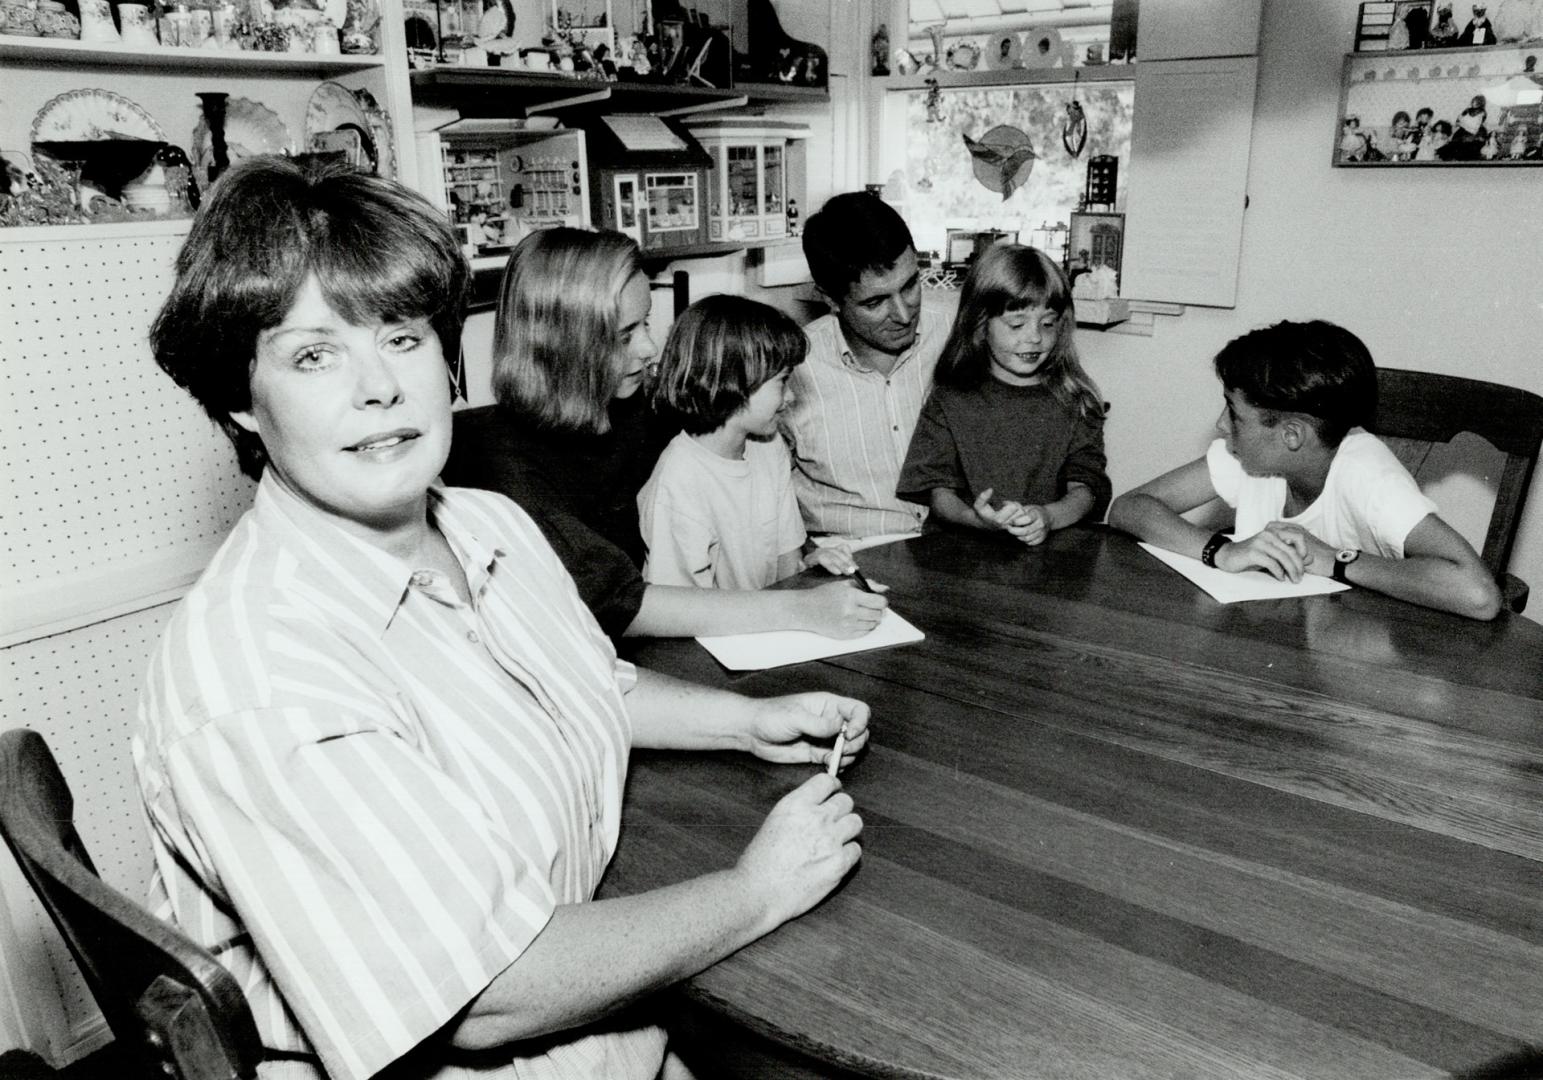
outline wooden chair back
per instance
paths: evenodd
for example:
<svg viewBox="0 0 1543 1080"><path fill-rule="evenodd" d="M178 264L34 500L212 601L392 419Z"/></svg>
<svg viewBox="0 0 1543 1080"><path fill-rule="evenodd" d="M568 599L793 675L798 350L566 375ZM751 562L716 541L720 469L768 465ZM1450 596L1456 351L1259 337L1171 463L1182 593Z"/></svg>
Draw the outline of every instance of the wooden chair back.
<svg viewBox="0 0 1543 1080"><path fill-rule="evenodd" d="M33 730L15 729L0 735L0 833L72 952L123 1053L147 1077L176 1080L245 1080L256 1077L263 1050L249 1006L234 978L206 951L101 880L73 824L73 797L44 739Z"/></svg>
<svg viewBox="0 0 1543 1080"><path fill-rule="evenodd" d="M1378 411L1374 432L1382 437L1403 442L1400 455L1419 481L1418 463L1433 444L1450 442L1465 431L1481 437L1503 454L1504 460L1481 557L1509 594L1520 585L1523 604L1527 587L1506 571L1543 438L1543 397L1522 389L1463 377L1398 369L1378 368Z"/></svg>

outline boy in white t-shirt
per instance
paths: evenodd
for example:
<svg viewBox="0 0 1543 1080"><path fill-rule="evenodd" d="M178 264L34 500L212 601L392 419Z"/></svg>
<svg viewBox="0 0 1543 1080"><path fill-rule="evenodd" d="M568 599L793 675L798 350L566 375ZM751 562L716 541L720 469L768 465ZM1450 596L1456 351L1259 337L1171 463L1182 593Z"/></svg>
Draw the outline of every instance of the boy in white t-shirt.
<svg viewBox="0 0 1543 1080"><path fill-rule="evenodd" d="M1354 334L1329 322L1283 322L1239 336L1223 348L1213 362L1227 401L1216 425L1221 434L1204 456L1114 499L1108 522L1153 544L1230 572L1258 569L1298 582L1304 573L1321 575L1434 608L1486 621L1499 613L1499 587L1471 546L1437 515L1436 509L1384 443L1361 428L1375 420L1377 373L1367 348ZM1191 523L1179 516L1218 497L1235 510L1232 538Z"/></svg>
<svg viewBox="0 0 1543 1080"><path fill-rule="evenodd" d="M773 307L741 297L721 295L698 300L675 322L662 354L653 400L657 408L678 418L684 430L666 447L638 498L640 529L648 553L642 573L647 583L756 590L817 563L833 574L850 574L856 566L845 547L816 548L802 556L806 535L793 487L791 456L778 431L778 421L788 401L787 377L806 355L807 339L796 323ZM882 599L872 596L875 618L881 613Z"/></svg>

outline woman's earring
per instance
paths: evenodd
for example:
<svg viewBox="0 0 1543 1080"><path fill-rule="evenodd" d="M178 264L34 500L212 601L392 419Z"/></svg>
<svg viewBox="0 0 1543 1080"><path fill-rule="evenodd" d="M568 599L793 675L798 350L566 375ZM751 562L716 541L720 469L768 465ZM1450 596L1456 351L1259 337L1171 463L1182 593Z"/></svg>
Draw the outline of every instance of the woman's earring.
<svg viewBox="0 0 1543 1080"><path fill-rule="evenodd" d="M455 364L449 375L452 400L469 400L469 396L466 381L464 345L459 348Z"/></svg>

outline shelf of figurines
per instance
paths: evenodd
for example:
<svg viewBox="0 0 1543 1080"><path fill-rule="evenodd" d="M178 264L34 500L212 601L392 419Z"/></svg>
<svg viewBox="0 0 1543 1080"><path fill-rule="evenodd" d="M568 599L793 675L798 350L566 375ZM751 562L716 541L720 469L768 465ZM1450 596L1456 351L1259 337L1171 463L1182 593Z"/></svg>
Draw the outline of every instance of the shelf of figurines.
<svg viewBox="0 0 1543 1080"><path fill-rule="evenodd" d="M327 54L308 52L246 50L88 42L64 38L44 38L0 34L0 58L10 60L93 65L107 67L151 67L159 69L204 70L240 70L322 74L366 70L383 66L385 58L376 54Z"/></svg>
<svg viewBox="0 0 1543 1080"><path fill-rule="evenodd" d="M1009 85L1066 83L1129 82L1135 78L1134 66L1130 64L1089 65L1084 66L1047 68L1008 68L996 70L964 70L929 67L911 74L873 77L874 84L889 90L928 89L934 81L941 89L958 89Z"/></svg>

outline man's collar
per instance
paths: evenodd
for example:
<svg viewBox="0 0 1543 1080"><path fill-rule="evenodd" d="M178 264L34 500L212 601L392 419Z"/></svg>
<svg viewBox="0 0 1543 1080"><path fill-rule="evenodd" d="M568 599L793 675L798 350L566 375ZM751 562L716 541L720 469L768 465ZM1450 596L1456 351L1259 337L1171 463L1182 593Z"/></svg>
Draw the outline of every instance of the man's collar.
<svg viewBox="0 0 1543 1080"><path fill-rule="evenodd" d="M874 373L880 373L878 368L872 367L858 357L850 344L838 314L832 311L831 316L838 345L838 351L843 364L859 371ZM927 313L919 312L916 333L911 344L895 356L895 362L885 374L892 374L899 369L917 353L923 341L922 323Z"/></svg>

